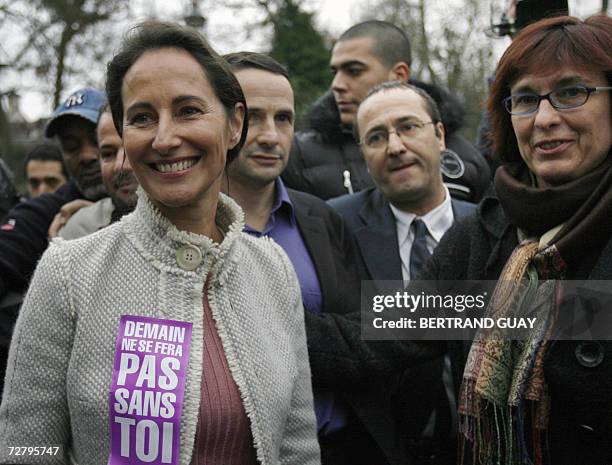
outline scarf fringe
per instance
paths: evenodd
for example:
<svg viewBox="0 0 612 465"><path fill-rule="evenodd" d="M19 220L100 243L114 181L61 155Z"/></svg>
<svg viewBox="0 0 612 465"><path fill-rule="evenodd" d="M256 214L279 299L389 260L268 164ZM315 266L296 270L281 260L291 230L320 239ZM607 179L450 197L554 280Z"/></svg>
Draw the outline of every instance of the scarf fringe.
<svg viewBox="0 0 612 465"><path fill-rule="evenodd" d="M470 463L480 465L543 465L548 454L546 440L546 430L533 421L539 417L542 406L540 402L532 401L526 401L527 407L504 406L478 398L472 406L472 412L480 412L475 415L460 414L459 427L460 438L458 446L459 465L465 464L466 454L472 453ZM527 410L528 416L524 416Z"/></svg>

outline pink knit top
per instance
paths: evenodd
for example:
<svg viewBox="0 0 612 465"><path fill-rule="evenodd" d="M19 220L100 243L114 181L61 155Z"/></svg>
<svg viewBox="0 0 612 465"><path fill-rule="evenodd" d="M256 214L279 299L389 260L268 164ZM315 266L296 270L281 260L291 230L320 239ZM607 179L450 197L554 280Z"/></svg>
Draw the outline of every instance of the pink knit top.
<svg viewBox="0 0 612 465"><path fill-rule="evenodd" d="M249 421L243 406L239 390L232 377L217 329L213 319L206 292L204 292L203 304L204 310L204 353L200 408L193 456L191 465L256 465L257 463Z"/></svg>

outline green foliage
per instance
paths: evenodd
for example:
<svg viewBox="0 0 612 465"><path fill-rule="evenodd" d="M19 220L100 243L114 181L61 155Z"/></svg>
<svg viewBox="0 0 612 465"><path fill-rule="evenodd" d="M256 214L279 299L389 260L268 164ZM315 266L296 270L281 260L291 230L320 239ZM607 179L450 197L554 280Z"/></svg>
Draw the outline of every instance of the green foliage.
<svg viewBox="0 0 612 465"><path fill-rule="evenodd" d="M270 15L269 19L273 27L273 34L270 55L287 67L290 74L290 78L294 91L299 123L308 106L318 97L326 91L330 85L331 77L329 70L329 52L323 37L315 28L312 14L301 9L300 3L296 0L280 0L277 8L274 14Z"/></svg>

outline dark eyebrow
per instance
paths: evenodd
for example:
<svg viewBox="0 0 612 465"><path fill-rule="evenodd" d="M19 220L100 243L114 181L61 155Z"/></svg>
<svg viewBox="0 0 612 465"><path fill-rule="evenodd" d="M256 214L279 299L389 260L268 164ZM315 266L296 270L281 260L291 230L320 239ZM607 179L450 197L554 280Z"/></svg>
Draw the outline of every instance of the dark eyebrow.
<svg viewBox="0 0 612 465"><path fill-rule="evenodd" d="M405 117L400 117L394 120L394 124L402 123L407 121L412 122L422 122L420 119L414 116L403 116ZM368 134L371 132L379 130L387 130L386 126L381 124L370 129L365 133Z"/></svg>
<svg viewBox="0 0 612 465"><path fill-rule="evenodd" d="M152 105L146 102L136 102L128 107L125 111L126 114L139 110L151 110L153 109Z"/></svg>
<svg viewBox="0 0 612 465"><path fill-rule="evenodd" d="M416 122L422 123L423 122L420 118L413 116L403 116L405 117L400 117L395 120L394 123L396 124L408 121L409 122L417 123Z"/></svg>
<svg viewBox="0 0 612 465"><path fill-rule="evenodd" d="M373 132L382 130L386 131L388 130L386 126L381 124L367 130L365 134L366 135L367 135Z"/></svg>
<svg viewBox="0 0 612 465"><path fill-rule="evenodd" d="M289 108L285 109L277 110L276 115L283 115L292 117L294 116L294 112L292 109L288 109Z"/></svg>
<svg viewBox="0 0 612 465"><path fill-rule="evenodd" d="M575 84L585 80L584 76L576 75L568 76L563 78L556 82L554 87L557 88ZM537 93L534 89L528 85L524 85L514 90L514 94L521 93Z"/></svg>
<svg viewBox="0 0 612 465"><path fill-rule="evenodd" d="M352 60L345 62L341 63L338 67L335 66L330 64L330 69L335 70L339 68L342 69L346 69L351 67L356 66L366 67L366 64L358 60Z"/></svg>
<svg viewBox="0 0 612 465"><path fill-rule="evenodd" d="M199 97L191 95L181 95L176 97L172 100L173 105L179 105L186 102L190 101L194 101L194 100L205 106L208 106L208 103L206 101Z"/></svg>
<svg viewBox="0 0 612 465"><path fill-rule="evenodd" d="M112 149L119 147L118 145L111 143L105 143L101 145L100 145L99 149L108 148L114 148Z"/></svg>
<svg viewBox="0 0 612 465"><path fill-rule="evenodd" d="M575 76L569 76L564 78L560 80L556 83L556 87L559 86L564 86L576 84L582 81L585 81L585 78L581 76L577 75Z"/></svg>
<svg viewBox="0 0 612 465"><path fill-rule="evenodd" d="M172 101L172 105L179 105L186 102L195 100L205 106L209 106L207 102L199 97L191 95L181 95L176 97ZM147 102L136 102L126 109L126 113L135 111L136 110L154 110L153 106Z"/></svg>

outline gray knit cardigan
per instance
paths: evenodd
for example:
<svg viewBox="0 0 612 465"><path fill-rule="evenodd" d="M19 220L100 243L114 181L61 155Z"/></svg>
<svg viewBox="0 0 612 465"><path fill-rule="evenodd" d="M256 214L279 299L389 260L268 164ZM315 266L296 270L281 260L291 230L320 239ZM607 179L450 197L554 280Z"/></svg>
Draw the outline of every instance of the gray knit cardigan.
<svg viewBox="0 0 612 465"><path fill-rule="evenodd" d="M224 234L222 244L215 244L206 237L180 231L157 211L142 192L136 211L104 230L74 241L54 240L40 261L17 322L10 351L3 402L0 408L0 463L25 463L106 465L109 453L109 390L112 379L115 344L120 318L124 313L192 322L193 329L180 431L180 465L188 465L192 458L200 400L203 348L203 288L209 274L208 300L233 378L237 384L249 419L258 461L262 464L316 465L320 463L304 327L304 318L298 281L290 262L280 247L270 240L253 238L243 233L243 213L236 203L221 194L215 221ZM202 263L193 271L186 271L177 266L176 249L186 243L198 246L203 254ZM9 446L45 446L62 445L63 451L58 457L9 456Z"/></svg>

